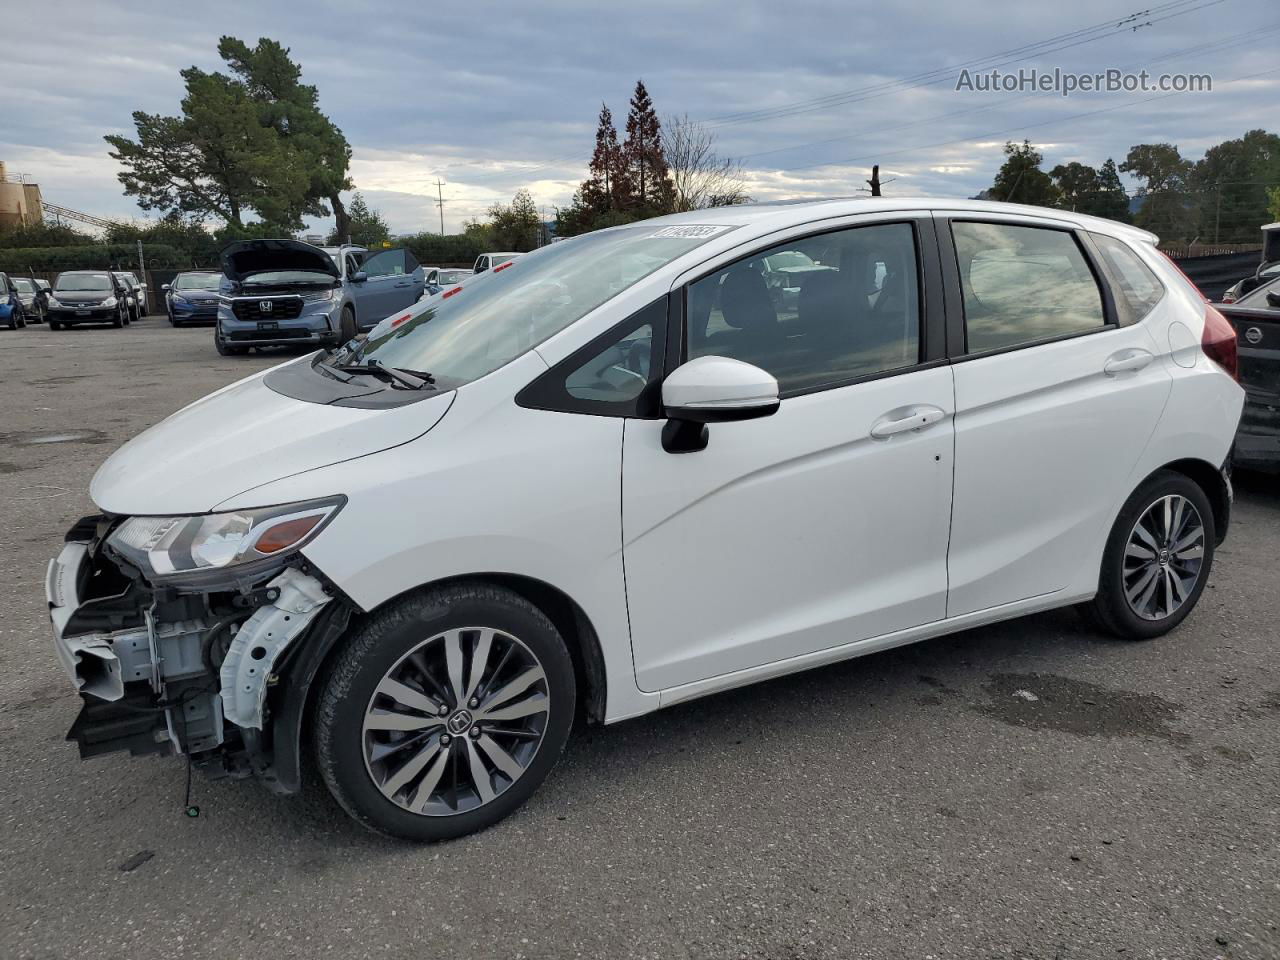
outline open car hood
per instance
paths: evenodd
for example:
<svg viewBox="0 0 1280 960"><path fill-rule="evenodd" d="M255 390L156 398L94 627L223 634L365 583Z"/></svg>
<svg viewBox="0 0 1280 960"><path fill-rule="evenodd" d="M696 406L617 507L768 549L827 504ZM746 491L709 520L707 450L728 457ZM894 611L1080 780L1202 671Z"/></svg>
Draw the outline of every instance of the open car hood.
<svg viewBox="0 0 1280 960"><path fill-rule="evenodd" d="M111 455L93 477L89 494L101 510L119 515L167 515L205 513L235 496L272 481L339 462L365 456L415 440L436 425L448 410L454 395L451 391L399 408L361 409L307 402L282 395L263 384L264 371L200 399L130 440Z"/></svg>
<svg viewBox="0 0 1280 960"><path fill-rule="evenodd" d="M320 272L336 279L340 278L339 267L323 249L301 241L290 239L259 239L242 241L231 244L221 251L220 261L224 274L233 282L241 282L257 273L294 270Z"/></svg>

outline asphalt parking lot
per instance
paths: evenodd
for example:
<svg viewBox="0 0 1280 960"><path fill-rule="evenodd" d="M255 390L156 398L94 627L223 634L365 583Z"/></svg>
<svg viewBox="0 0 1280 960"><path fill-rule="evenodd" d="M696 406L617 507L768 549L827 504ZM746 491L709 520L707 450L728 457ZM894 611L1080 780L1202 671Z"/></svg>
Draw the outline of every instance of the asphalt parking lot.
<svg viewBox="0 0 1280 960"><path fill-rule="evenodd" d="M448 844L418 848L376 838L351 824L313 779L301 798L277 799L251 783L193 784L200 817L183 816L184 763L116 755L84 763L63 739L77 706L49 642L42 586L45 565L71 521L93 509L86 493L92 472L116 445L192 400L280 357L218 358L208 328L174 330L155 317L126 329L1 331L0 566L6 586L0 604L0 955L24 958L305 957L1000 958L1280 958L1280 483L1238 475L1235 520L1199 609L1170 637L1140 645L1092 635L1069 610L985 628L695 702L609 728L578 731L560 767L524 809L488 832Z"/></svg>

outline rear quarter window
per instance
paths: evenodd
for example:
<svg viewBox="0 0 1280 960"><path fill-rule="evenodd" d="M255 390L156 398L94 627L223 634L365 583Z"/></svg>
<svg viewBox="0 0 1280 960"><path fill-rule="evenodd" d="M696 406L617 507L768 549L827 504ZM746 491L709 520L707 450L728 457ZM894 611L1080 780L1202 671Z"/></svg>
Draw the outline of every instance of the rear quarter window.
<svg viewBox="0 0 1280 960"><path fill-rule="evenodd" d="M1158 304L1165 294L1165 288L1157 276L1126 243L1112 237L1091 233L1090 236L1100 253L1111 278L1119 322L1122 327L1139 322Z"/></svg>

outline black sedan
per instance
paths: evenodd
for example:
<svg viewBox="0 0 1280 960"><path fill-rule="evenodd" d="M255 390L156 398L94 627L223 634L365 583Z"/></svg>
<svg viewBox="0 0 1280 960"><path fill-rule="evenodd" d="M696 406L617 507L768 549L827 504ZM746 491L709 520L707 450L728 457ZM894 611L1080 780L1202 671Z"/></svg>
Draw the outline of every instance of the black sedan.
<svg viewBox="0 0 1280 960"><path fill-rule="evenodd" d="M129 290L109 270L95 271L70 271L59 274L50 293L48 305L48 320L50 329L59 330L83 323L109 323L116 328L129 324L132 311Z"/></svg>

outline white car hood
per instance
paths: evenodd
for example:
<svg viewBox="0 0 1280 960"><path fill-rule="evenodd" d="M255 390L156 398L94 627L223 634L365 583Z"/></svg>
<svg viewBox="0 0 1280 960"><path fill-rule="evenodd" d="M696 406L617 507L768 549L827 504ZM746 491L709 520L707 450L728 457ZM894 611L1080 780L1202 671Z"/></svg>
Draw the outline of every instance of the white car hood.
<svg viewBox="0 0 1280 960"><path fill-rule="evenodd" d="M397 446L424 434L440 421L452 402L452 391L391 409L362 409L305 402L281 395L263 384L265 371L196 401L124 444L98 469L90 485L91 498L105 512L128 515L159 515L209 512L230 498L271 481Z"/></svg>

